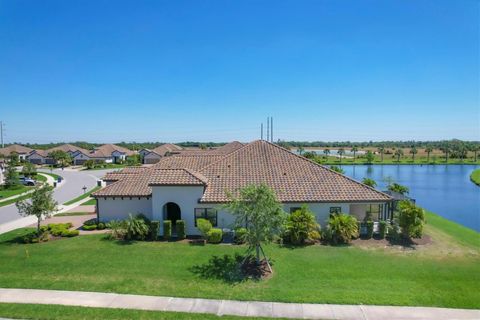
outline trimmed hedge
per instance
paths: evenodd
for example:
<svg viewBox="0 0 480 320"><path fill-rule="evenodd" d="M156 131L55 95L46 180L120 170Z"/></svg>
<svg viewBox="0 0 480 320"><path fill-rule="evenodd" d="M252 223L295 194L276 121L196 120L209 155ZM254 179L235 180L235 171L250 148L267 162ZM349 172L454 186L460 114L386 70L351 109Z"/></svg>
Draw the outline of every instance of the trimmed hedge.
<svg viewBox="0 0 480 320"><path fill-rule="evenodd" d="M372 220L370 220L366 222L366 228L367 230L366 237L369 239L373 237L374 223Z"/></svg>
<svg viewBox="0 0 480 320"><path fill-rule="evenodd" d="M240 227L242 228L239 228L235 229L234 242L238 244L242 244L245 243L245 236L247 233L248 232L246 228Z"/></svg>
<svg viewBox="0 0 480 320"><path fill-rule="evenodd" d="M86 225L85 223L82 227L83 230L90 231L95 230L97 229L97 225L96 224L90 225Z"/></svg>
<svg viewBox="0 0 480 320"><path fill-rule="evenodd" d="M74 237L79 235L79 231L77 230L64 230L61 235L63 237Z"/></svg>
<svg viewBox="0 0 480 320"><path fill-rule="evenodd" d="M217 228L213 228L209 231L208 236L208 242L216 244L221 242L222 240L223 233L221 229Z"/></svg>
<svg viewBox="0 0 480 320"><path fill-rule="evenodd" d="M106 227L105 223L101 222L99 224L98 222L97 229L98 230L104 230Z"/></svg>
<svg viewBox="0 0 480 320"><path fill-rule="evenodd" d="M385 221L380 221L379 224L379 235L381 239L384 239L386 235L387 229L387 222Z"/></svg>
<svg viewBox="0 0 480 320"><path fill-rule="evenodd" d="M171 238L172 230L172 224L171 220L164 220L163 223L163 229L164 233L163 235L166 240L169 240Z"/></svg>
<svg viewBox="0 0 480 320"><path fill-rule="evenodd" d="M186 225L184 220L177 220L176 223L177 235L178 239L185 239L186 237Z"/></svg>
<svg viewBox="0 0 480 320"><path fill-rule="evenodd" d="M158 239L158 235L160 230L160 221L151 221L150 224L150 233L149 238L154 241Z"/></svg>

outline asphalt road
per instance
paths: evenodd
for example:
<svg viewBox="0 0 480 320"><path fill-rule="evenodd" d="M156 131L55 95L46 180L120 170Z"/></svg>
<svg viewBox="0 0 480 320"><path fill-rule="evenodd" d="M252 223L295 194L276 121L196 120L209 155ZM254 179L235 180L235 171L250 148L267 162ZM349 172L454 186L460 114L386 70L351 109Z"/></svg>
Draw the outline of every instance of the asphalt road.
<svg viewBox="0 0 480 320"><path fill-rule="evenodd" d="M82 187L87 186L87 191L95 187L98 179L104 176L106 172L114 171L116 169L83 171L77 171L66 169L62 171L61 169L56 169L52 172L59 175L64 178L63 182L54 190L54 197L59 204L62 204L84 193ZM11 205L0 207L0 224L3 223L13 221L22 217L19 213L14 203ZM50 172L50 170L45 170L41 169L40 172Z"/></svg>

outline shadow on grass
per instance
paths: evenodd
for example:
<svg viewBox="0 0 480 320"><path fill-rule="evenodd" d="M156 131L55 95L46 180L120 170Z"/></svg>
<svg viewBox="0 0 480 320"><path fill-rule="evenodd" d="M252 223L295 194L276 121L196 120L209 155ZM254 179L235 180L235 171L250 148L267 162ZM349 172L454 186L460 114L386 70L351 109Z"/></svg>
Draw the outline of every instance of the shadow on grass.
<svg viewBox="0 0 480 320"><path fill-rule="evenodd" d="M221 280L227 283L232 284L239 283L246 280L248 278L243 272L240 264L244 261L245 257L237 253L234 256L230 255L218 256L214 255L206 264L191 266L190 271L201 278L206 279L214 279Z"/></svg>

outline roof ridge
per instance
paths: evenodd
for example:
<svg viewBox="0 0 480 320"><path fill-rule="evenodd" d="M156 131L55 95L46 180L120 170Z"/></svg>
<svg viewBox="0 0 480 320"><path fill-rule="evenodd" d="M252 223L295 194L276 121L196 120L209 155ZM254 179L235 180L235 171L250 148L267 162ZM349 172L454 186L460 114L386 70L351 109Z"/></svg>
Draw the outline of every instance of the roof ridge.
<svg viewBox="0 0 480 320"><path fill-rule="evenodd" d="M205 170L211 166L212 166L218 162L222 161L223 160L232 156L241 150L242 150L250 145L252 145L250 144L256 141L253 141L253 142L241 145L243 146L235 150L234 151L224 155L216 155L220 157L217 161L213 161L213 162L209 164L204 167L200 168L199 171L201 170L201 171Z"/></svg>
<svg viewBox="0 0 480 320"><path fill-rule="evenodd" d="M305 161L307 161L327 170L345 178L351 181L361 185L361 186L366 187L380 194L390 197L389 195L365 184L350 177L344 174L338 172L327 167L312 160L297 154L285 148L270 142L262 140L256 140L251 143L261 141L263 141L284 151L288 152L297 157Z"/></svg>

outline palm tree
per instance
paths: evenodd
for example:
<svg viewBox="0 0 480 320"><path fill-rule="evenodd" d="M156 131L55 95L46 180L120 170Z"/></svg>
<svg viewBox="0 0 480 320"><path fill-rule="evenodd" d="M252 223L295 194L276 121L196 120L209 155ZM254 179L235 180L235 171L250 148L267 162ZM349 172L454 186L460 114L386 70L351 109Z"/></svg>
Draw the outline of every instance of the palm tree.
<svg viewBox="0 0 480 320"><path fill-rule="evenodd" d="M425 151L427 154L427 162L429 162L430 154L433 150L434 149L430 146L427 146L425 150Z"/></svg>
<svg viewBox="0 0 480 320"><path fill-rule="evenodd" d="M302 155L305 150L303 146L299 146L297 149L297 153L300 155Z"/></svg>
<svg viewBox="0 0 480 320"><path fill-rule="evenodd" d="M325 153L325 158L327 158L330 153L330 150L327 148L326 147L323 151L324 155Z"/></svg>
<svg viewBox="0 0 480 320"><path fill-rule="evenodd" d="M356 156L356 152L358 152L358 148L355 146L351 148L351 152L353 152L353 160L355 163Z"/></svg>
<svg viewBox="0 0 480 320"><path fill-rule="evenodd" d="M380 148L379 146L377 150L381 155L381 160L383 163L384 158L384 154L385 150L384 146L380 146Z"/></svg>
<svg viewBox="0 0 480 320"><path fill-rule="evenodd" d="M477 154L479 150L480 152L480 146L476 145L472 145L471 150L472 151L474 152L474 160L476 163L477 159Z"/></svg>
<svg viewBox="0 0 480 320"><path fill-rule="evenodd" d="M337 153L340 157L340 164L342 160L342 156L346 153L345 152L344 148L340 148L337 152Z"/></svg>
<svg viewBox="0 0 480 320"><path fill-rule="evenodd" d="M444 145L439 149L445 153L445 162L448 163L448 157L450 150L450 146L449 148L448 144L446 144Z"/></svg>
<svg viewBox="0 0 480 320"><path fill-rule="evenodd" d="M415 162L415 156L418 152L417 148L414 146L412 146L412 147L409 152L410 152L411 155L412 153L412 161Z"/></svg>
<svg viewBox="0 0 480 320"><path fill-rule="evenodd" d="M394 155L397 157L397 162L400 162L400 157L404 155L403 149L399 148L395 151Z"/></svg>

